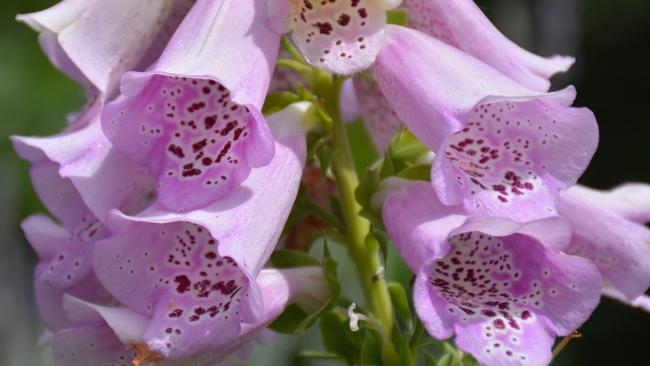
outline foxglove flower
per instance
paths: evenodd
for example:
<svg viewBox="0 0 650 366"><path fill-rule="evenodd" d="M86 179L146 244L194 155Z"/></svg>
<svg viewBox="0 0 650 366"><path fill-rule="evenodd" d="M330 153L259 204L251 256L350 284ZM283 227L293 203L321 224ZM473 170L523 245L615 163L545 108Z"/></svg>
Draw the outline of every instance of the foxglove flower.
<svg viewBox="0 0 650 366"><path fill-rule="evenodd" d="M628 302L633 302L650 287L650 230L645 225L650 219L650 186L641 184L627 184L608 192L598 191L582 186L575 186L561 193L558 204L559 214L568 220L574 230L571 244L565 251L571 254L584 257L593 261L609 284L621 293Z"/></svg>
<svg viewBox="0 0 650 366"><path fill-rule="evenodd" d="M463 204L469 212L512 218L521 222L556 215L554 205L558 192L573 185L587 166L597 146L598 130L594 116L588 109L570 107L576 95L572 86L556 93L540 93L524 87L477 59L420 32L397 26L388 26L387 41L372 72L381 90L399 117L420 140L438 153L432 171L433 185L442 202L447 205Z"/></svg>
<svg viewBox="0 0 650 366"><path fill-rule="evenodd" d="M145 72L128 72L122 80L120 97L106 106L102 116L102 125L105 133L116 147L147 168L158 180L158 199L168 210L185 211L199 208L223 197L242 182L253 168L267 164L273 155L273 139L260 111L267 92L278 49L279 35L267 27L266 0L201 0L196 2L175 33L160 58Z"/></svg>
<svg viewBox="0 0 650 366"><path fill-rule="evenodd" d="M276 140L275 154L269 165L254 169L247 179L225 197L202 209L183 213L173 213L156 204L136 216L128 216L118 212L113 214L110 226L115 235L99 243L94 252L94 269L101 282L114 297L131 310L145 315L149 320L142 339L148 349L164 358L178 359L227 345L241 333L241 322L252 322L259 317L263 304L259 289L254 280L270 256L277 243L298 191L306 154L304 121L311 104L299 102L268 118Z"/></svg>
<svg viewBox="0 0 650 366"><path fill-rule="evenodd" d="M529 52L523 49L505 37L489 20L472 0L404 0L404 6L408 11L409 26L426 33L481 60L521 84L532 90L541 91L547 91L550 86L549 78L554 74L567 71L575 61L572 57L559 56L544 58Z"/></svg>
<svg viewBox="0 0 650 366"><path fill-rule="evenodd" d="M102 290L91 269L91 254L96 242L111 235L102 222L111 209L117 208L130 212L146 203L148 195L153 189L153 180L140 168L112 147L101 131L98 117L92 108L61 133L48 137L12 137L15 148L19 155L29 161L32 165L30 172L34 188L45 206L59 223L43 215L35 215L25 220L22 225L26 236L40 258L35 277L35 297L42 318L49 329L56 330L66 325L63 321L61 304L63 293L69 293L83 299L102 303L111 299L107 292Z"/></svg>
<svg viewBox="0 0 650 366"><path fill-rule="evenodd" d="M35 298L41 317L48 328L54 332L69 325L63 315L62 300L65 292L83 299L100 303L107 303L113 298L103 290L92 270L91 253L96 242L108 236L108 231L84 203L70 180L61 178L56 163L45 161L33 165L31 172L35 187L45 205L59 222L58 224L45 215L35 215L26 219L22 224L25 235L39 257L34 280Z"/></svg>
<svg viewBox="0 0 650 366"><path fill-rule="evenodd" d="M417 275L414 287L414 302L418 315L431 336L438 339L444 339L456 335L455 343L459 348L472 354L483 365L547 365L551 359L551 347L556 336L569 334L585 321L598 304L602 285L599 270L588 260L559 252L569 244L571 230L561 219L552 218L520 224L505 219L468 217L468 213L460 206L451 207L443 205L435 196L430 185L424 182L412 182L387 197L383 210L383 218L389 233L406 262Z"/></svg>
<svg viewBox="0 0 650 366"><path fill-rule="evenodd" d="M54 65L70 77L86 86L103 97L110 97L117 89L119 79L124 72L143 66L148 66L159 54L160 44L164 44L194 1L192 0L145 0L141 1L119 0L65 0L50 8L36 13L18 15L18 20L23 21L40 33L39 40L42 47Z"/></svg>
<svg viewBox="0 0 650 366"><path fill-rule="evenodd" d="M52 343L55 359L58 366L83 366L99 364L129 365L186 366L210 366L234 353L248 353L246 347L257 333L264 328L273 320L290 304L295 303L307 311L312 311L326 299L329 291L320 267L303 267L283 270L268 269L261 271L256 279L263 305L259 318L249 323L241 323L240 333L228 343L210 350L176 360L164 359L157 354L149 352L143 344L148 322L147 317L124 307L112 307L96 305L70 296L65 296L66 315L72 326L55 332ZM199 339L202 334L195 334Z"/></svg>
<svg viewBox="0 0 650 366"><path fill-rule="evenodd" d="M332 0L328 1L312 0L269 0L270 16L275 28L280 30L291 31L293 41L310 64L330 72L347 75L367 69L374 61L383 44L386 21L386 11L399 5L402 0Z"/></svg>

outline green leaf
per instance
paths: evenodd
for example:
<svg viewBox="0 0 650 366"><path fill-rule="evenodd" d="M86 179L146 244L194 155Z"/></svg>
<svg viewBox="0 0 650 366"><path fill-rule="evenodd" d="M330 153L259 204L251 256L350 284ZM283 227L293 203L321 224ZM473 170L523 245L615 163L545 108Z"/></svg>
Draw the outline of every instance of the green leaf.
<svg viewBox="0 0 650 366"><path fill-rule="evenodd" d="M387 18L387 24L393 24L402 26L406 26L408 23L408 11L405 9L397 8L399 9L391 9L386 12Z"/></svg>
<svg viewBox="0 0 650 366"><path fill-rule="evenodd" d="M358 349L346 335L346 329L348 329L348 320L343 314L332 311L322 316L320 323L320 328L323 345L327 351L338 355L347 360L349 364L353 365L359 354Z"/></svg>
<svg viewBox="0 0 650 366"><path fill-rule="evenodd" d="M383 342L381 336L377 331L368 329L366 336L361 349L361 363L365 365L382 365L382 352Z"/></svg>
<svg viewBox="0 0 650 366"><path fill-rule="evenodd" d="M444 354L438 361L436 365L439 366L461 366L458 364L458 360L456 360L452 354Z"/></svg>
<svg viewBox="0 0 650 366"><path fill-rule="evenodd" d="M303 358L308 358L326 360L331 360L340 359L341 357L337 354L320 351L310 350L306 350L308 351L303 351L296 356Z"/></svg>
<svg viewBox="0 0 650 366"><path fill-rule="evenodd" d="M470 355L460 351L455 348L449 343L446 342L442 344L443 346L444 353L437 362L437 366L478 366L478 362Z"/></svg>
<svg viewBox="0 0 650 366"><path fill-rule="evenodd" d="M383 223L382 221L381 226L373 224L373 228L371 229L371 233L377 241L382 252L383 259L384 263L387 263L388 252L389 250L389 246L391 242L388 234L384 231L383 227ZM383 229L377 229L378 226Z"/></svg>
<svg viewBox="0 0 650 366"><path fill-rule="evenodd" d="M414 180L431 181L431 165L425 164L420 164L422 165L417 165L409 167L401 171L398 175L399 177L407 179Z"/></svg>
<svg viewBox="0 0 650 366"><path fill-rule="evenodd" d="M392 282L387 285L392 302L394 306L395 311L404 324L410 329L413 327L413 318L407 294L405 290L400 283Z"/></svg>
<svg viewBox="0 0 650 366"><path fill-rule="evenodd" d="M274 268L290 268L310 266L318 266L322 263L316 258L312 257L307 254L303 252L296 251L290 250L277 250L272 253L271 259L271 263Z"/></svg>
<svg viewBox="0 0 650 366"><path fill-rule="evenodd" d="M358 119L353 122L346 124L346 127L349 138L349 140L355 142L351 144L352 154L357 172L359 176L363 175L366 170L377 160L378 156L374 145L365 125L361 119Z"/></svg>
<svg viewBox="0 0 650 366"><path fill-rule="evenodd" d="M386 153L385 161L390 161L393 166L394 173L392 175L398 174L402 171L417 164L419 160L430 152L430 149L424 145L411 133L407 130L401 129L393 138Z"/></svg>
<svg viewBox="0 0 650 366"><path fill-rule="evenodd" d="M296 330L300 328L301 326L309 316L309 315L296 304L291 304L283 311L281 315L272 322L269 326L270 329L276 332L284 334L297 334Z"/></svg>
<svg viewBox="0 0 650 366"><path fill-rule="evenodd" d="M301 100L297 94L291 92L286 91L278 92L269 93L266 98L262 110L263 115L268 115L279 111L285 108L291 104L297 102Z"/></svg>

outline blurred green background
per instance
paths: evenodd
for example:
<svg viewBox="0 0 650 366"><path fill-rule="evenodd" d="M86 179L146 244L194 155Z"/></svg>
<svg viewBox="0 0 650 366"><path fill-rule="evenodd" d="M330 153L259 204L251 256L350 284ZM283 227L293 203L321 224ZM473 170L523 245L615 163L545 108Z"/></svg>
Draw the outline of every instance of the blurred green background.
<svg viewBox="0 0 650 366"><path fill-rule="evenodd" d="M599 188L607 188L625 181L650 182L650 107L647 99L650 91L650 0L480 0L480 4L501 30L518 43L540 54L562 53L576 55L577 63L572 70L554 81L555 87L574 84L579 90L577 105L590 107L598 118L601 134L600 148L581 182ZM66 114L78 109L83 103L82 90L55 70L40 50L34 32L14 21L15 14L43 9L56 2L51 0L2 0L0 4L0 142L0 314L0 365L51 365L47 351L35 352L36 341L42 330L34 308L31 290L31 277L35 258L19 229L20 220L30 214L43 210L29 183L28 165L17 158L8 139L10 134L41 135L54 133L64 127ZM584 337L571 343L554 364L559 365L595 365L648 364L647 338L650 333L650 315L604 299L601 306L581 330ZM251 363L257 365L272 365L285 364L286 354L294 348L294 343L285 341L278 345L262 347ZM343 275L353 275L352 270L344 268Z"/></svg>

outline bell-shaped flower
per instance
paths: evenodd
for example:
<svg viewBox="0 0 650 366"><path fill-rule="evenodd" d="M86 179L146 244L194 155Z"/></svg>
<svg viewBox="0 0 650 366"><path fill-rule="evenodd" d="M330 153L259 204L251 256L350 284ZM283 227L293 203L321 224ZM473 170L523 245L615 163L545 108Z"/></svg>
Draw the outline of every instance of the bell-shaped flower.
<svg viewBox="0 0 650 366"><path fill-rule="evenodd" d="M598 130L594 115L588 109L570 107L576 95L573 87L552 93L541 93L526 88L476 58L418 31L390 25L387 30L387 40L373 68L373 74L382 92L399 117L418 138L437 153L432 172L432 182L441 201L447 205L464 204L468 211L482 215L507 217L523 222L557 214L554 205L559 191L573 185L586 167L594 153L598 142Z"/></svg>
<svg viewBox="0 0 650 366"><path fill-rule="evenodd" d="M242 182L253 168L267 164L273 155L273 139L260 111L267 92L278 49L279 35L267 27L266 0L198 0L172 37L160 58L145 72L130 72L123 77L121 87L122 95L106 106L102 115L102 125L105 133L115 146L149 170L158 180L158 199L168 210L187 211L202 207L224 196Z"/></svg>
<svg viewBox="0 0 650 366"><path fill-rule="evenodd" d="M523 85L533 90L540 91L547 91L550 86L549 78L554 74L567 71L575 61L572 57L558 56L547 58L541 57L525 50L508 39L493 25L473 0L404 0L404 6L408 11L408 26L428 34L479 59Z"/></svg>
<svg viewBox="0 0 650 366"><path fill-rule="evenodd" d="M277 30L292 31L292 39L307 61L312 65L333 73L348 75L366 69L373 63L383 44L386 21L386 11L399 5L402 0L332 0L328 1L312 0L267 0L269 3L271 22Z"/></svg>
<svg viewBox="0 0 650 366"><path fill-rule="evenodd" d="M124 307L113 307L97 305L71 296L65 296L64 303L67 317L71 325L67 328L55 332L52 342L53 352L58 366L84 366L100 364L150 366L210 366L233 355L246 357L248 353L247 346L258 332L262 330L279 315L290 304L296 304L306 311L313 311L315 306L320 306L327 298L329 291L321 267L301 267L281 270L271 269L262 270L256 278L256 284L260 291L262 306L259 317L251 322L241 322L239 333L232 335L228 342L205 351L176 359L166 359L159 354L151 351L144 345L149 320L147 316ZM196 340L211 336L210 334L197 332L191 335ZM222 329L216 328L212 332L219 333Z"/></svg>
<svg viewBox="0 0 650 366"><path fill-rule="evenodd" d="M105 291L100 291L102 287L92 271L92 251L96 242L108 236L108 231L84 203L70 180L61 178L56 164L49 162L42 162L32 166L31 173L35 187L45 205L59 222L54 221L45 215L32 215L22 223L22 228L27 239L37 253L39 260L34 278L34 287L36 304L42 319L48 329L55 331L69 326L63 312L62 301L65 292L86 300L101 303L110 302L111 296Z"/></svg>
<svg viewBox="0 0 650 366"><path fill-rule="evenodd" d="M568 335L586 320L599 302L602 284L598 270L589 260L560 252L570 241L570 227L560 218L551 218L520 224L507 219L471 217L461 206L449 207L438 201L429 184L425 182L408 183L389 195L383 206L383 218L390 236L408 265L417 276L414 285L414 302L417 313L430 335L440 340L455 336L455 344L462 350L470 353L484 365L548 365L551 359L551 347L556 336Z"/></svg>
<svg viewBox="0 0 650 366"><path fill-rule="evenodd" d="M99 243L94 252L94 270L104 286L118 301L130 309L149 318L143 341L147 348L165 358L177 359L229 344L241 331L241 323L254 321L259 315L263 304L259 289L254 280L270 256L279 239L297 194L306 156L305 119L311 105L307 103L298 103L268 117L276 141L274 157L266 166L254 169L245 181L226 196L203 208L185 213L170 212L160 205L155 204L136 216L129 216L115 211L109 225L115 235Z"/></svg>
<svg viewBox="0 0 650 366"><path fill-rule="evenodd" d="M43 49L55 66L70 77L104 97L110 97L117 89L120 77L127 71L148 66L160 53L160 49L192 5L195 0L144 0L140 1L122 0L64 0L50 8L34 13L19 15L17 19L24 22L40 33L39 40Z"/></svg>
<svg viewBox="0 0 650 366"><path fill-rule="evenodd" d="M560 215L572 225L573 235L571 244L565 251L571 254L587 258L594 262L607 282L622 294L627 301L631 303L644 294L650 286L650 229L644 225L650 221L650 186L643 184L627 184L609 191L598 191L582 186L576 186L562 192L557 206Z"/></svg>
<svg viewBox="0 0 650 366"><path fill-rule="evenodd" d="M130 212L138 209L147 198L153 187L153 180L140 168L114 148L102 133L98 117L92 110L83 115L62 133L48 137L12 137L15 148L19 155L31 163L30 175L36 192L45 206L58 222L44 215L34 215L24 221L22 227L28 240L39 257L35 278L35 294L37 306L46 325L53 331L66 325L61 306L63 292L69 293L85 300L100 302L111 298L105 291L100 291L101 287L93 273L91 259L93 247L97 241L111 235L102 222L110 210L117 208Z"/></svg>

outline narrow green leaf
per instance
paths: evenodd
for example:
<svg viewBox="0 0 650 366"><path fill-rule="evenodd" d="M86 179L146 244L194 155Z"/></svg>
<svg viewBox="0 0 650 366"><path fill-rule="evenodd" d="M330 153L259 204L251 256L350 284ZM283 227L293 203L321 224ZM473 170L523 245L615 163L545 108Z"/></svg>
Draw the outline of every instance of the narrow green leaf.
<svg viewBox="0 0 650 366"><path fill-rule="evenodd" d="M364 341L361 351L361 363L365 365L382 365L382 349L383 343L380 335L377 331L373 330L368 330L367 334Z"/></svg>
<svg viewBox="0 0 650 366"><path fill-rule="evenodd" d="M310 266L318 266L321 264L318 259L310 256L306 253L297 251L289 250L277 250L273 252L270 260L274 268L290 268Z"/></svg>
<svg viewBox="0 0 650 366"><path fill-rule="evenodd" d="M399 317L410 330L413 326L413 318L411 309L409 303L407 294L405 290L400 283L392 282L387 285L395 311Z"/></svg>
<svg viewBox="0 0 650 366"><path fill-rule="evenodd" d="M268 115L279 111L285 108L291 104L297 102L301 100L297 94L291 92L286 91L278 92L269 93L266 98L262 110L263 115Z"/></svg>
<svg viewBox="0 0 650 366"><path fill-rule="evenodd" d="M303 358L308 358L326 360L331 360L340 359L341 357L337 354L320 351L310 350L306 350L308 351L303 351L296 356Z"/></svg>
<svg viewBox="0 0 650 366"><path fill-rule="evenodd" d="M395 9L391 9L386 12L387 18L387 24L393 24L402 26L406 26L408 23L408 12L406 9L399 8Z"/></svg>

